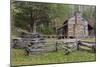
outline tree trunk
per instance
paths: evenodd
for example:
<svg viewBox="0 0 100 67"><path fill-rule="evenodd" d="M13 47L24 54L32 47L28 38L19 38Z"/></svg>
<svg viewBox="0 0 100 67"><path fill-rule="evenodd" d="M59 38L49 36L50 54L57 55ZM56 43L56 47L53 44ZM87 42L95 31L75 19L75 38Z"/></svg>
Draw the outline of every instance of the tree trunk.
<svg viewBox="0 0 100 67"><path fill-rule="evenodd" d="M33 28L33 32L37 33L36 32L36 23L34 23Z"/></svg>
<svg viewBox="0 0 100 67"><path fill-rule="evenodd" d="M34 25L30 24L29 32L33 32L33 26Z"/></svg>

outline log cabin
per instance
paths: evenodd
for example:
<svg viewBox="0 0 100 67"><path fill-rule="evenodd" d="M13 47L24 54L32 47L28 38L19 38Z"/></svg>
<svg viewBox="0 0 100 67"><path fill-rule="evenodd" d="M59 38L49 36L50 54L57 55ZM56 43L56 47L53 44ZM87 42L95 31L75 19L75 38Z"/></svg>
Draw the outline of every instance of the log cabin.
<svg viewBox="0 0 100 67"><path fill-rule="evenodd" d="M83 17L81 13L80 12L76 12L75 15L70 17L66 20L65 21L62 26L57 29L57 33L60 37L64 38L62 37L69 38L76 38L74 37L80 38L87 37L92 34L91 33L93 30L93 26L89 24L89 22L84 18Z"/></svg>

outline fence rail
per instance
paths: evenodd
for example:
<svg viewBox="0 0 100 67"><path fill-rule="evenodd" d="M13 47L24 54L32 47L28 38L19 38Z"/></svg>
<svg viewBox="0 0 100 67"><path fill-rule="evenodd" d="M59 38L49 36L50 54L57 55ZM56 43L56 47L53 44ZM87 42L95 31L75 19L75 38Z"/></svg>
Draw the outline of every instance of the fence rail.
<svg viewBox="0 0 100 67"><path fill-rule="evenodd" d="M96 43L94 42L90 42L80 41L78 45L78 49L81 49L93 52L96 52ZM85 49L85 46L86 47L91 49L92 50ZM84 48L80 48L83 46Z"/></svg>

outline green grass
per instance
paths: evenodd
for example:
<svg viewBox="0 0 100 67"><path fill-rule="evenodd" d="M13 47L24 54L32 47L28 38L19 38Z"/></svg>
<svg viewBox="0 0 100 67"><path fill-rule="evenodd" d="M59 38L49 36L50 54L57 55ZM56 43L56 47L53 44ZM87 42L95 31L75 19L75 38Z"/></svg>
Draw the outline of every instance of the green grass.
<svg viewBox="0 0 100 67"><path fill-rule="evenodd" d="M80 40L83 41L94 42L96 41L96 38L84 38Z"/></svg>
<svg viewBox="0 0 100 67"><path fill-rule="evenodd" d="M58 52L54 52L44 53L38 54L27 56L25 56L25 53L23 49L13 49L12 51L12 55L11 59L12 57L11 62L12 66L21 65L37 64L42 64L57 63L73 62L88 61L95 61L95 54L93 53L89 53L84 51L82 52L83 51L78 51L71 53L68 55L64 55L64 52L60 51Z"/></svg>

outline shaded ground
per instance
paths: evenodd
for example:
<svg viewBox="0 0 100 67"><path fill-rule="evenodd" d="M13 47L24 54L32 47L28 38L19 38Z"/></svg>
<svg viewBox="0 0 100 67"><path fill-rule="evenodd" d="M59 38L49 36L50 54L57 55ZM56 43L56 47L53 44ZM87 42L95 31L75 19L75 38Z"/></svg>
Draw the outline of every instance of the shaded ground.
<svg viewBox="0 0 100 67"><path fill-rule="evenodd" d="M70 62L78 62L82 61L80 62L85 61L95 61L96 55L95 57L95 53L91 53L84 51L78 51L71 53L68 55L64 55L64 52L63 51L55 52L45 53L37 54L29 56L25 56L25 53L23 49L12 49L12 55L11 64L15 66L16 65L23 65L38 64L42 64L57 63L63 63L67 62L65 63Z"/></svg>

